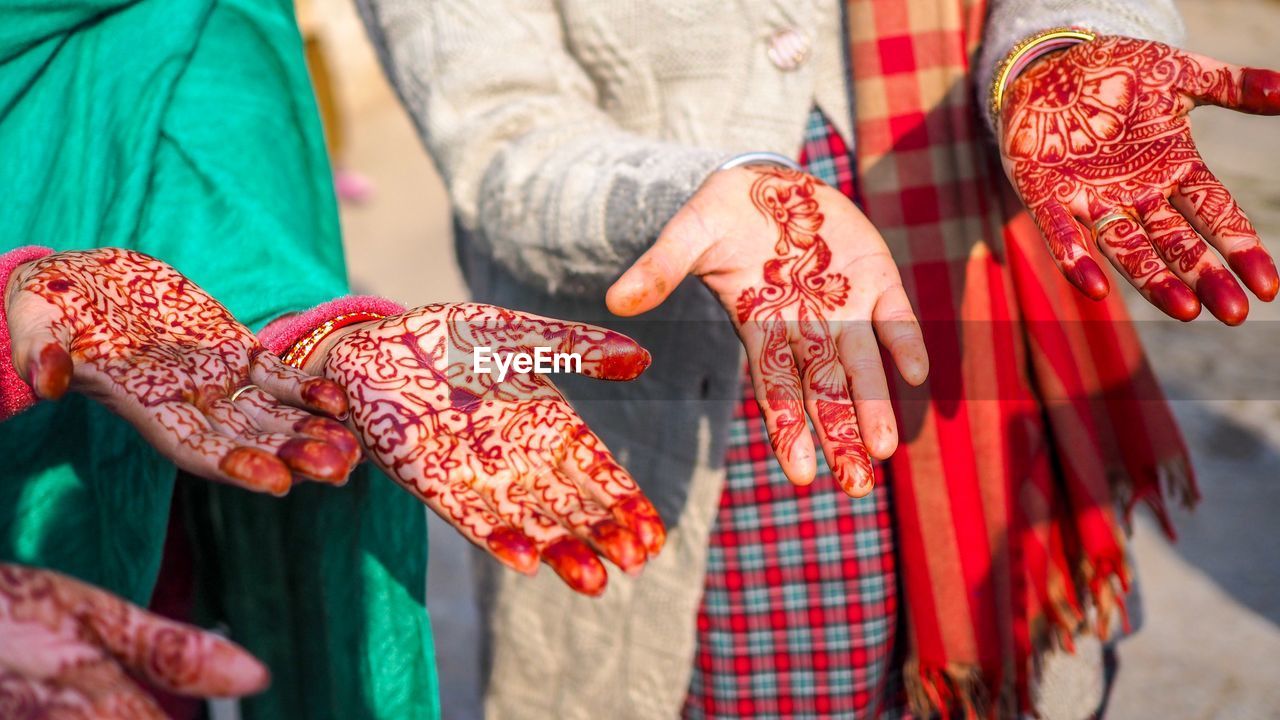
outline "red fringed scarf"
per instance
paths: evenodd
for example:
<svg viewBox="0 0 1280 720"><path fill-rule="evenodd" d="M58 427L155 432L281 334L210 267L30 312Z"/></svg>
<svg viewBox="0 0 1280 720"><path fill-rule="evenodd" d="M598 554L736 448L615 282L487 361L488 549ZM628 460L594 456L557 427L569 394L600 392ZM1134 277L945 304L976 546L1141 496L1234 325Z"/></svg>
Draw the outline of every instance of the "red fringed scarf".
<svg viewBox="0 0 1280 720"><path fill-rule="evenodd" d="M922 323L931 358L931 378L921 389L898 383L894 390L905 443L891 460L910 646L906 676L912 710L923 717L943 708L972 715L1007 716L1030 707L1029 687L1039 653L1053 646L1071 647L1071 636L1085 631L1105 635L1129 581L1118 508L1128 511L1140 500L1150 503L1168 529L1161 489L1190 504L1196 497L1185 448L1117 292L1102 303L1089 300L1068 285L1051 261L1043 240L1006 181L976 101L971 70L987 8L982 0L848 0L855 96L858 174L867 214L889 242Z"/></svg>

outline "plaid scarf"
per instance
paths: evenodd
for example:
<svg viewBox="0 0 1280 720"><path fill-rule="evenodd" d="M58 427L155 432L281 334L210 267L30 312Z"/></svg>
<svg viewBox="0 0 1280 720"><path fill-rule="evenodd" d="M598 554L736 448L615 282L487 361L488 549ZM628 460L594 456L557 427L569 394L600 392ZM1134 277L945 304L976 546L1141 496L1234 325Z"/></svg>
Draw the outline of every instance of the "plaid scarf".
<svg viewBox="0 0 1280 720"><path fill-rule="evenodd" d="M923 327L933 369L926 385L913 389L898 379L893 391L905 442L892 459L899 550L910 647L905 672L911 709L919 715L1010 716L1029 707L1037 655L1053 646L1070 648L1072 635L1089 631L1105 637L1129 582L1120 524L1139 500L1151 504L1168 530L1161 488L1190 505L1196 496L1184 445L1117 292L1102 302L1091 301L1071 288L1054 267L1040 235L1006 181L974 96L972 65L986 12L983 0L848 0L856 117L858 179L867 214L889 243Z"/></svg>

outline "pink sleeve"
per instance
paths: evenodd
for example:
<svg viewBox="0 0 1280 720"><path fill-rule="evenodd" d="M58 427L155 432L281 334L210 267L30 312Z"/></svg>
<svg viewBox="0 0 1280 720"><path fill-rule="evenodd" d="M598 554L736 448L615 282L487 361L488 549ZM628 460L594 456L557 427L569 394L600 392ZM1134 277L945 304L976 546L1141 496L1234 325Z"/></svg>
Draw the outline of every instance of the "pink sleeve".
<svg viewBox="0 0 1280 720"><path fill-rule="evenodd" d="M405 312L404 307L390 300L373 296L348 296L324 303L305 312L276 319L263 328L258 335L264 346L276 354L282 354L317 327L329 320L340 315L356 312L369 312L387 316L396 315Z"/></svg>
<svg viewBox="0 0 1280 720"><path fill-rule="evenodd" d="M37 400L31 388L17 373L13 363L13 351L4 304L3 292L12 273L19 265L48 256L54 252L51 248L37 246L23 246L0 255L0 421L5 420L33 406Z"/></svg>

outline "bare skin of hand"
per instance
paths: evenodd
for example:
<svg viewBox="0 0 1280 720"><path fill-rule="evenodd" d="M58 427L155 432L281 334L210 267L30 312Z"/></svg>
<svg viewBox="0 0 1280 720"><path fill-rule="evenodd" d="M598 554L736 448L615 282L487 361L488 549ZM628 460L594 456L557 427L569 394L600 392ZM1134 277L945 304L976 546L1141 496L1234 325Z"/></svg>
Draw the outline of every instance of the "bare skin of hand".
<svg viewBox="0 0 1280 720"><path fill-rule="evenodd" d="M342 328L320 344L305 370L329 378L345 390L352 411L348 424L360 436L371 460L473 542L516 571L533 574L541 557L573 590L594 596L604 591L607 575L597 553L633 574L662 549L666 533L658 514L630 476L547 378L534 372L474 373L473 358L478 346L504 357L545 347L551 352L579 354L583 375L610 380L633 380L650 364L649 353L627 337L602 328L552 320L478 303L424 306L401 315Z"/></svg>
<svg viewBox="0 0 1280 720"><path fill-rule="evenodd" d="M249 695L265 690L271 680L268 670L241 647L197 628L163 619L103 591L54 572L0 563L0 717L39 720L132 720L166 717L147 692L133 678L140 678L169 692L196 697L227 697Z"/></svg>
<svg viewBox="0 0 1280 720"><path fill-rule="evenodd" d="M689 274L697 275L714 292L733 319L745 347L755 389L776 456L789 479L799 485L811 484L816 474L816 453L804 415L812 419L827 461L839 485L852 497L864 496L873 488L871 457L887 459L897 448L898 436L879 347L886 347L904 378L915 386L925 381L929 364L918 322L903 289L895 263L879 233L848 198L808 174L770 166L747 166L714 173L665 228L657 241L610 289L606 298L611 312L628 317L653 309Z"/></svg>
<svg viewBox="0 0 1280 720"><path fill-rule="evenodd" d="M18 267L9 280L4 299L16 370L41 399L57 399L70 389L91 396L133 424L148 441L180 467L196 475L278 495L286 493L297 477L342 484L359 458L359 441L340 422L322 415L341 417L347 412L346 397L335 384L290 368L269 352L225 308L171 266L135 251L110 248L54 254ZM231 394L250 382L260 387L230 401Z"/></svg>
<svg viewBox="0 0 1280 720"><path fill-rule="evenodd" d="M1280 276L1247 217L1200 157L1191 135L1188 114L1196 105L1211 104L1253 114L1280 114L1280 72L1234 66L1151 41L1119 37L1103 37L1039 59L1010 85L1001 114L1001 145L1005 169L1038 224L1061 271L1078 289L1097 300L1109 292L1109 283L1089 251L1090 226L1116 212L1125 218L1105 225L1095 242L1117 271L1163 312L1183 321L1197 317L1202 303L1221 321L1233 326L1245 321L1250 304L1240 286L1210 246L1217 250L1246 287L1265 302L1274 299L1280 286Z"/></svg>

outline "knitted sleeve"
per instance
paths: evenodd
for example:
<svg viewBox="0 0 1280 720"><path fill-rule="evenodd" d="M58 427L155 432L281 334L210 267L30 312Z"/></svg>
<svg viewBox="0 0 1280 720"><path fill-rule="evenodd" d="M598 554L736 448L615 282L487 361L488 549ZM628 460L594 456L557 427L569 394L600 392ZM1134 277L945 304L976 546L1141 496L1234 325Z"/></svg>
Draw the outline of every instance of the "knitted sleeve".
<svg viewBox="0 0 1280 720"><path fill-rule="evenodd" d="M662 228L704 180L728 155L718 151L651 140L623 130L601 110L595 85L565 47L556 0L359 0L361 13L381 60L447 185L462 235L518 278L542 291L573 295L599 294L651 244Z"/></svg>

